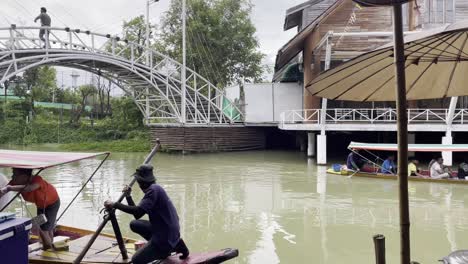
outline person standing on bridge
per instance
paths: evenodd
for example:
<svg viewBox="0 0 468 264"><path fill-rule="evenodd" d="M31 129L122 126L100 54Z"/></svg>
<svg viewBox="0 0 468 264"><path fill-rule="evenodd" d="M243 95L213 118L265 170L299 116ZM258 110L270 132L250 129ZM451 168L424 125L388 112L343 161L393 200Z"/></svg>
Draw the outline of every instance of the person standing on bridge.
<svg viewBox="0 0 468 264"><path fill-rule="evenodd" d="M41 27L50 27L51 25L51 19L49 15L47 14L47 10L45 7L41 7L40 11L40 15L35 18L34 22L36 23L38 19L41 23ZM43 41L45 45L44 48L49 47L49 31L47 28L47 35L45 39L44 36L46 33L46 29L42 28L41 28L39 32L39 39Z"/></svg>

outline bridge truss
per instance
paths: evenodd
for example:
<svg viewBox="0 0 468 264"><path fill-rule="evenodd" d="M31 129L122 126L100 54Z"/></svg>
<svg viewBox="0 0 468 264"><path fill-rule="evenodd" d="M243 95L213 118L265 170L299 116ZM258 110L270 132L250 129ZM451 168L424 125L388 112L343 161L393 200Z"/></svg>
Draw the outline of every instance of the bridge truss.
<svg viewBox="0 0 468 264"><path fill-rule="evenodd" d="M95 33L78 29L46 27L18 27L12 25L6 28L0 28L0 84L28 69L44 65L61 66L83 70L106 78L122 89L126 94L131 96L143 114L148 125L158 124L163 125L230 125L243 121L243 115L236 104L224 96L224 92L190 68L186 67L186 85L183 91L182 78L183 65L178 62L159 52L116 36ZM47 45L39 39L39 32L40 28L50 33L46 35Z"/></svg>

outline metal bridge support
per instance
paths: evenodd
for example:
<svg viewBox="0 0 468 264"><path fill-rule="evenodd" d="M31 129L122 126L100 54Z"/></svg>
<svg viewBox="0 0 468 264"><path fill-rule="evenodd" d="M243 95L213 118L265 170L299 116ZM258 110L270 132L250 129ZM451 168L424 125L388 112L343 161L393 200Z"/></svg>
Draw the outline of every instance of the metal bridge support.
<svg viewBox="0 0 468 264"><path fill-rule="evenodd" d="M408 133L408 144L413 144L417 143L415 141L415 135L417 134L413 133ZM415 152L408 152L408 156L410 157L415 155Z"/></svg>
<svg viewBox="0 0 468 264"><path fill-rule="evenodd" d="M451 99L446 121L447 128L445 137L442 137L442 144L449 145L453 144L452 129L452 125L458 99L458 97L452 97ZM453 158L452 152L442 152L442 156L444 160L444 165L451 166L453 162L452 158Z"/></svg>
<svg viewBox="0 0 468 264"><path fill-rule="evenodd" d="M307 156L310 157L314 157L316 154L315 134L316 133L309 132L307 134L308 145L307 150Z"/></svg>
<svg viewBox="0 0 468 264"><path fill-rule="evenodd" d="M444 165L448 166L452 166L452 152L442 152L442 156L444 160ZM453 139L451 131L447 131L445 137L442 137L442 144L446 145L450 145L453 143Z"/></svg>
<svg viewBox="0 0 468 264"><path fill-rule="evenodd" d="M326 165L327 163L327 139L326 141L327 136L325 135L319 134L321 135L317 135L317 164L320 165Z"/></svg>
<svg viewBox="0 0 468 264"><path fill-rule="evenodd" d="M326 138L326 126L327 104L327 99L323 97L322 101L322 105L320 117L321 127L321 134L317 136L317 165L327 165ZM332 48L330 39L332 35L330 31L326 40L326 44L325 63L324 69L325 71L330 69Z"/></svg>

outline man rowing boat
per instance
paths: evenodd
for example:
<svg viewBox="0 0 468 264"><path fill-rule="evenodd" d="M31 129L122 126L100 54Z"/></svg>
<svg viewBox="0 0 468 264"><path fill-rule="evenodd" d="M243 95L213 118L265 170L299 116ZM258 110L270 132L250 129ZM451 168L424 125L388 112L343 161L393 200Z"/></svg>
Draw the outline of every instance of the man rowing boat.
<svg viewBox="0 0 468 264"><path fill-rule="evenodd" d="M359 171L360 171L365 162L359 155L359 150L355 150L350 152L347 158L347 163L346 165L348 170Z"/></svg>
<svg viewBox="0 0 468 264"><path fill-rule="evenodd" d="M144 193L144 197L137 206L131 196L131 190L128 186L123 190L126 195L127 205L110 201L106 201L104 204L107 209L115 208L129 214L131 214L136 218L130 222L130 229L144 238L148 243L134 254L132 258L132 263L137 264L149 263L158 260L166 259L172 252L182 253L182 258L186 258L189 252L184 242L180 237L179 217L173 204L166 192L160 185L156 184L156 179L153 174L153 167L150 165L141 165L134 175L140 188ZM139 219L146 214L149 216L149 221Z"/></svg>

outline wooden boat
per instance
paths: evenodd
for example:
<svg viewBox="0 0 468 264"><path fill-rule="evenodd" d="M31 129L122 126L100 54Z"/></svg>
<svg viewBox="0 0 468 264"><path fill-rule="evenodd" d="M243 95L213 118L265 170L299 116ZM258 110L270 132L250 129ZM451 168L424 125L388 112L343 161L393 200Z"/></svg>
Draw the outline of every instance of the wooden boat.
<svg viewBox="0 0 468 264"><path fill-rule="evenodd" d="M327 173L330 174L344 176L360 177L367 178L379 179L392 180L397 180L397 176L390 174L375 173L369 172L358 172L356 173L352 171L346 170L336 171L332 168L327 169ZM411 176L407 178L409 181L430 182L439 183L462 184L468 184L468 180L464 180L456 178L446 179L436 179L428 177L421 177Z"/></svg>
<svg viewBox="0 0 468 264"><path fill-rule="evenodd" d="M116 226L112 225L116 236L62 225L57 225L54 236L54 243L60 243L64 250L62 251L42 250L42 246L38 241L37 236L32 235L29 245L29 251L28 255L30 263L130 263L132 255L136 252L135 247L136 240L122 237L116 218L114 218ZM65 208L57 219L57 223L63 215L73 203L83 189L91 180L95 174L110 154L109 152L99 153L79 153L57 152L21 151L9 150L0 150L0 167L24 168L38 170L34 175L38 175L42 170L60 165L100 156L104 156L104 159L87 180L82 188ZM164 260L157 262L161 264L215 264L224 262L238 256L238 250L229 248L212 252L202 253L191 253L186 259L181 260L179 255L174 254ZM0 212L4 210L19 194L7 201L0 200ZM159 140L157 145L146 158L144 163L148 163L160 147ZM109 213L105 218L98 230L101 230L107 222L106 219L112 221L112 216L107 217L114 214ZM128 259L123 259L122 254L128 253ZM120 248L118 241L123 241Z"/></svg>
<svg viewBox="0 0 468 264"><path fill-rule="evenodd" d="M55 236L58 238L68 237L70 239L64 243L69 247L67 251L43 251L40 244L33 238L30 242L29 263L36 263L40 264L51 263L72 263L77 257L83 249L84 246L95 232L93 231L60 225L56 227ZM129 256L127 260L122 259L116 238L112 235L103 233L98 238L81 263L129 263L132 255L135 253L135 244L136 240L128 238L124 238L125 245ZM238 256L238 250L234 249L224 249L218 251L207 253L191 253L188 258L184 260L180 260L178 255L174 255L163 261L159 262L161 264L195 264L206 263L210 264L221 263L234 258Z"/></svg>
<svg viewBox="0 0 468 264"><path fill-rule="evenodd" d="M374 163L376 165L365 167L358 172L346 169L343 164L340 169L330 168L327 171L328 174L338 175L350 177L358 177L393 180L397 180L397 175L380 173L378 165ZM468 152L468 144L463 144L443 145L441 144L408 144L408 151L415 152L440 152L444 151L459 152ZM397 144L387 144L367 143L351 142L348 147L348 149L354 152L357 150L364 150L370 153L370 151L397 151ZM457 172L452 172L452 178L446 179L435 179L430 177L430 171L424 170L420 172L425 177L419 176L409 176L408 179L410 181L429 182L455 184L468 184L468 180L457 178ZM371 164L373 161L368 160ZM373 156L378 158L376 155Z"/></svg>

